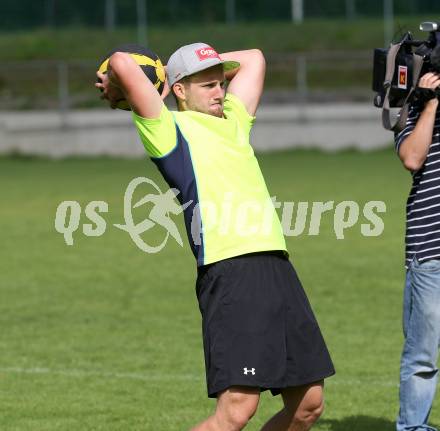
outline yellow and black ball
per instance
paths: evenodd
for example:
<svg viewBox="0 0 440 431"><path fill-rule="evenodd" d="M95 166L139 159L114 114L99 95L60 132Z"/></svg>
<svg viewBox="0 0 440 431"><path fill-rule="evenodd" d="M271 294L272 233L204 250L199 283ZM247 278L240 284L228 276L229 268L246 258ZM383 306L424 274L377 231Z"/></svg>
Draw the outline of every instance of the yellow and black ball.
<svg viewBox="0 0 440 431"><path fill-rule="evenodd" d="M125 44L117 47L107 54L100 64L98 71L106 74L108 65L109 59L114 52L128 52L131 56L141 68L145 74L153 84L160 94L162 93L165 82L165 69L159 57L152 51L142 46L134 44ZM125 110L132 110L126 99L122 99L117 103L116 107Z"/></svg>

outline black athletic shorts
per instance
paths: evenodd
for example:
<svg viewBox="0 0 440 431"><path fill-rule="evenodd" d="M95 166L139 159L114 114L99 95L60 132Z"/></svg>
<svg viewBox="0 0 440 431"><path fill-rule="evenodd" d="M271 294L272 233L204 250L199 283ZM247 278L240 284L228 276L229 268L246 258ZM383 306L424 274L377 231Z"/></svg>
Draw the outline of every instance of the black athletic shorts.
<svg viewBox="0 0 440 431"><path fill-rule="evenodd" d="M335 373L333 365L322 335L307 298L295 271L288 258L281 252L274 251L242 255L199 267L196 287L196 291L203 322L203 338L208 396L216 397L219 392L236 385L255 387L265 390L270 389L273 395L277 395L284 388L308 384L319 381Z"/></svg>

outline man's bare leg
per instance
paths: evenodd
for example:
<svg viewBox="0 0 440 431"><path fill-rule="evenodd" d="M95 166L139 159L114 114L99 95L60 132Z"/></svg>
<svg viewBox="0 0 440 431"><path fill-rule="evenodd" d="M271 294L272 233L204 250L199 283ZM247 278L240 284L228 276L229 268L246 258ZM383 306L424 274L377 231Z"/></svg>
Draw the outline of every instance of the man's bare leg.
<svg viewBox="0 0 440 431"><path fill-rule="evenodd" d="M251 388L236 386L227 389L218 396L216 409L215 413L203 422L190 431L241 431L247 424L254 414L258 406L260 394L260 390L256 388Z"/></svg>
<svg viewBox="0 0 440 431"><path fill-rule="evenodd" d="M324 408L323 389L324 382L320 381L310 385L288 388L282 391L282 396L284 404L284 408L269 420L260 431L308 431L322 414Z"/></svg>

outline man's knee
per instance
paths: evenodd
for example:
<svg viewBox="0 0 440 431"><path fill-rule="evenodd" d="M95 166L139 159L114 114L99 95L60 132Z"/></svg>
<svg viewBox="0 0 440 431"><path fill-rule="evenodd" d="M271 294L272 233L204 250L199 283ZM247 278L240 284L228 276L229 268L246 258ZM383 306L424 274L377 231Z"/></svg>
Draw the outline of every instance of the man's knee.
<svg viewBox="0 0 440 431"><path fill-rule="evenodd" d="M254 415L257 409L259 400L259 392L251 390L245 389L232 388L222 395L217 407L216 416L221 429L223 430L238 431L243 429Z"/></svg>
<svg viewBox="0 0 440 431"><path fill-rule="evenodd" d="M314 403L314 402L309 403L303 406L300 406L295 413L293 422L300 423L308 427L312 426L319 418L322 414L324 410L324 402L321 398L321 402Z"/></svg>
<svg viewBox="0 0 440 431"><path fill-rule="evenodd" d="M291 424L290 428L295 429L300 425L300 429L309 429L320 417L324 410L323 386L321 382L317 384L301 388L291 389L291 391L283 394L285 406L285 410L291 418Z"/></svg>

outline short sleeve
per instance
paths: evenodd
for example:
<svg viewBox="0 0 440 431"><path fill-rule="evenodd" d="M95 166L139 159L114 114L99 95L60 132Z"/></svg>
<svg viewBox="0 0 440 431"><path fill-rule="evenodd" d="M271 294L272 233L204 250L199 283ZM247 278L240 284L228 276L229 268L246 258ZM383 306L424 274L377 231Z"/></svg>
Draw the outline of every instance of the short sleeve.
<svg viewBox="0 0 440 431"><path fill-rule="evenodd" d="M251 116L247 111L245 106L241 100L236 96L230 93L227 93L225 98L224 107L224 113L227 118L234 118L247 133L249 133L255 121L255 117Z"/></svg>
<svg viewBox="0 0 440 431"><path fill-rule="evenodd" d="M176 145L176 128L173 116L164 103L159 118L154 119L150 119L142 117L133 112L132 117L142 142L147 152L150 157L162 157L171 151Z"/></svg>
<svg viewBox="0 0 440 431"><path fill-rule="evenodd" d="M418 105L411 105L408 112L408 115L405 127L399 132L395 134L395 149L398 154L400 147L402 143L411 133L414 129L420 115L421 109Z"/></svg>

